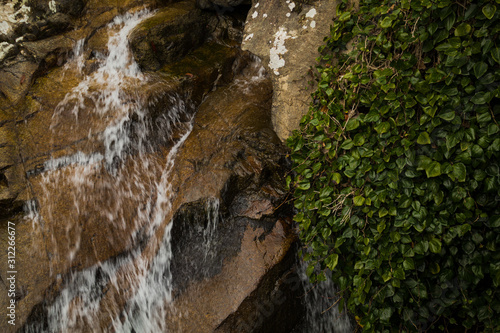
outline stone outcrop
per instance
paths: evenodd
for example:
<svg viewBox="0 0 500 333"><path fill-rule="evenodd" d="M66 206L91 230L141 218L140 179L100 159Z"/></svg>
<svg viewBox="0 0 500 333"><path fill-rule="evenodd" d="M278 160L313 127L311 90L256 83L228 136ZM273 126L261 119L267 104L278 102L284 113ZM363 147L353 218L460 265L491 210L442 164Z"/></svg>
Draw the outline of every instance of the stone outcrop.
<svg viewBox="0 0 500 333"><path fill-rule="evenodd" d="M263 1L259 0L253 0L252 8L248 14L243 37L242 48L255 54L261 58L268 69L273 82L273 96L272 119L274 129L283 142L291 134L292 130L297 129L301 118L308 111L312 89L308 82L313 78L309 73L310 68L315 66L315 59L319 56L318 47L322 44L324 37L328 36L335 14L338 0L313 0L309 1L297 0L280 1L276 0Z"/></svg>
<svg viewBox="0 0 500 333"><path fill-rule="evenodd" d="M157 255L168 224L172 223L174 306L180 311L166 314L165 321L172 331L199 332L258 331L284 320L283 333L299 318L295 314L301 305L294 298L300 292L292 263L295 238L286 204L282 178L285 168L285 152L271 125L270 115L272 88L255 58L238 48L221 45L217 41L232 45L242 36L234 18L215 18L216 13L195 8L194 1L151 1L150 6L168 5L132 32L130 39L136 60L145 69L144 80L122 82L126 105L145 105L142 115L131 112L127 123L132 139L146 130L147 150L131 145L125 158L113 160L96 167L71 162L70 157L103 155L105 150L101 135L117 117L112 110L106 116L93 112L97 99L82 99L77 114L73 112L78 100L69 100L67 108L59 105L79 83L95 73L102 64L108 38L108 23L118 14L126 10L139 11L144 1L122 1L119 9L112 0L87 0L81 12L75 13L62 1L56 1L57 11L66 8L69 25L60 25L60 33L41 35L12 43L17 49L5 56L0 71L0 220L16 222L17 270L17 328L23 331L48 329L48 309L62 297L61 293L81 274L95 276L95 297L106 310L96 315L93 331L109 331L115 318L128 313L127 302L133 295L133 272ZM140 187L158 183L170 150L183 134L195 112L194 127L177 156L171 179L173 198L171 209L154 230L148 230L149 219L135 225L136 218L157 195L154 191L141 191ZM212 200L218 200L219 231L213 235L213 254L208 259L199 253L199 230L207 229L206 203ZM185 107L187 112L176 118L174 126L166 121L174 105ZM151 175L139 167L141 158L147 158L157 167ZM95 268L98 263L117 266L115 275ZM81 321L68 329L74 331L89 331L89 322ZM27 208L38 212L40 219L31 221ZM108 212L114 208L121 218L111 221ZM119 191L138 194L130 197L116 198ZM6 235L0 232L0 246L6 248ZM12 328L2 321L0 331L11 332ZM39 12L47 13L46 2L40 1ZM5 309L9 299L0 297L0 308ZM212 28L200 39L199 33L207 25ZM101 86L89 84L89 92L98 91ZM70 308L77 308L79 300L74 299ZM6 263L6 253L1 253L0 260ZM212 41L199 46L207 37ZM80 39L82 49L74 47ZM118 171L123 177L115 178Z"/></svg>

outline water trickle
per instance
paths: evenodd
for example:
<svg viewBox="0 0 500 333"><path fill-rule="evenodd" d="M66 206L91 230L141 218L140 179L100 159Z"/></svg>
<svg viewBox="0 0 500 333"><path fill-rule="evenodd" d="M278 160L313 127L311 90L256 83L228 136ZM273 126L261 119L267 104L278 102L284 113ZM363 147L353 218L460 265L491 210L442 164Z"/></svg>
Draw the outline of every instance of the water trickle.
<svg viewBox="0 0 500 333"><path fill-rule="evenodd" d="M211 198L206 202L207 220L207 224L203 231L203 239L202 250L204 254L204 261L206 262L210 260L213 260L216 255L216 244L214 244L214 240L216 237L218 221L219 221L219 198Z"/></svg>
<svg viewBox="0 0 500 333"><path fill-rule="evenodd" d="M310 283L306 273L307 263L303 262L302 258L298 258L299 274L305 291L304 302L306 309L305 317L300 329L294 330L294 333L300 333L304 332L319 333L327 332L338 333L350 333L354 331L349 318L346 312L339 313L337 302L339 298L337 292L337 288L330 278L331 272L327 272L327 280L313 284Z"/></svg>

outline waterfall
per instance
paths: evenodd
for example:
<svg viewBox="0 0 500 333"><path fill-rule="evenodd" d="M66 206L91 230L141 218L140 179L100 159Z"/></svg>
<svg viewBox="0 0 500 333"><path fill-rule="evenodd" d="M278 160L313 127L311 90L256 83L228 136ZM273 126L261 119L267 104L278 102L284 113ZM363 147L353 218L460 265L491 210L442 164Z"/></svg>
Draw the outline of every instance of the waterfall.
<svg viewBox="0 0 500 333"><path fill-rule="evenodd" d="M146 9L135 13L118 16L106 27L112 32L107 45L108 55L98 55L99 68L90 75L84 74L85 40L77 41L73 51L73 58L64 69L74 71L83 78L81 82L68 93L55 109L51 127L55 139L60 131L88 131L88 142L71 155L54 156L43 165L39 208L33 203L28 207L35 231L48 238L46 245L53 254L54 266L63 258L70 263L77 260L82 240L82 224L78 222L90 217L102 224L102 228L108 232L110 245L120 241L128 244L129 250L123 254L79 271L71 271L65 276L56 276L61 292L45 306L45 322L29 322L23 329L28 332L72 332L99 327L105 331L113 329L117 332L154 332L165 331L164 320L172 298L172 278L169 266L172 258L171 239L172 222L167 225L160 239L156 239L156 231L164 222L170 211L173 195L170 183L176 154L192 130L192 105L177 95L168 96L171 106L155 121L156 136L161 135L174 142L163 162L151 157L149 152L156 148L149 141L153 124L146 114L156 101L147 102L136 93L149 78L140 71L128 47L127 36L136 25L151 15ZM65 213L57 212L65 218L62 227L66 233L66 242L54 239L52 230L45 223L56 215L58 197L71 195L73 205ZM143 253L145 241L158 242L156 254L151 258ZM108 294L110 289L128 295L126 305L121 305ZM216 229L218 202L210 210L210 232ZM104 326L100 321L104 311L111 320ZM180 138L172 139L172 132L176 129L180 130ZM93 127L94 121L101 127ZM187 119L182 125L180 119ZM207 234L207 248L210 242Z"/></svg>
<svg viewBox="0 0 500 333"><path fill-rule="evenodd" d="M206 229L205 227L202 231L203 236L202 251L204 254L204 263L214 259L216 255L216 247L213 241L216 237L218 221L219 221L219 198L211 198L206 202L207 222Z"/></svg>
<svg viewBox="0 0 500 333"><path fill-rule="evenodd" d="M339 298L337 292L337 288L331 280L331 271L326 272L327 277L326 281L318 282L314 284L310 283L306 273L307 265L302 258L297 258L299 270L299 275L301 279L305 293L303 297L306 312L304 320L298 329L294 330L295 333L303 333L307 332L316 333L330 332L335 333L350 333L354 331L349 318L346 312L339 313L337 302Z"/></svg>

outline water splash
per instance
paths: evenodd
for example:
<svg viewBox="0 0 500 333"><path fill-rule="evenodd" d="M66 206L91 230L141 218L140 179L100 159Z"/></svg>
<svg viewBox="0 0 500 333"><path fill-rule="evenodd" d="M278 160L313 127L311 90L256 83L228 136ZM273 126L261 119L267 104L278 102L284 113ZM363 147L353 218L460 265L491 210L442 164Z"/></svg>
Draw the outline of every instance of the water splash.
<svg viewBox="0 0 500 333"><path fill-rule="evenodd" d="M108 56L102 60L98 69L89 76L84 75L85 58L84 41L78 41L74 49L72 63L66 70L74 70L84 78L59 104L54 112L51 128L55 137L60 130L72 131L89 130L88 142L83 148L91 152L78 151L74 154L52 158L45 163L40 178L40 211L35 219L38 223L35 228L47 236L47 246L53 254L53 262L71 262L78 260L83 231L82 225L90 224L89 218L109 235L109 243L122 242L127 250L120 257L101 262L81 271L68 273L57 297L45 307L47 321L30 323L24 329L29 332L69 332L78 331L85 327L99 327L103 315L111 319L110 325L118 332L162 332L165 315L171 301L172 283L170 264L172 256L171 241L172 222L166 226L161 240L156 240L156 230L163 225L171 209L172 193L171 180L176 154L192 130L192 105L177 95L160 95L147 102L136 93L147 81L147 77L141 72L128 47L127 36L136 25L151 15L147 10L118 16L107 27L114 31L108 42ZM155 158L150 152L156 149L149 139L152 128L164 135L163 141L172 143L165 158ZM160 99L168 100L171 105L152 123L148 112ZM127 285L126 307L107 297L110 288L118 292ZM145 241L158 251L152 258L142 252ZM57 203L68 203L68 195L73 206L61 211ZM62 233L43 226L62 229L66 236L56 240L53 235ZM63 225L44 222L57 220L65 220ZM68 115L73 117L74 122L68 121ZM173 131L179 132L174 139Z"/></svg>
<svg viewBox="0 0 500 333"><path fill-rule="evenodd" d="M245 94L250 94L252 90L253 85L257 84L267 78L267 72L265 68L262 63L262 61L257 55L250 54L250 60L249 65L244 69L243 78L235 79L233 83L243 88L242 91Z"/></svg>
<svg viewBox="0 0 500 333"><path fill-rule="evenodd" d="M339 313L337 302L338 301L337 288L331 280L331 272L327 272L327 277L326 281L319 282L315 284L310 283L306 273L307 265L301 258L297 258L298 261L299 273L305 291L304 302L306 309L305 317L300 329L293 332L296 333L309 332L318 333L322 332L345 333L350 333L354 331L349 318L345 311L343 313Z"/></svg>

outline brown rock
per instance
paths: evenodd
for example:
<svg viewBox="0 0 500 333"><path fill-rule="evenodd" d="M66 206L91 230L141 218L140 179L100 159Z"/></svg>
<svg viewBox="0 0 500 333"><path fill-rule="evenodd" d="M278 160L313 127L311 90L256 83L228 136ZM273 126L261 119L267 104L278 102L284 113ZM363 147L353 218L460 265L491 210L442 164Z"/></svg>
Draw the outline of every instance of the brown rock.
<svg viewBox="0 0 500 333"><path fill-rule="evenodd" d="M152 17L146 20L136 27L130 36L130 44L136 60L142 69L151 70L158 70L164 65L180 59L189 52L201 45L205 37L205 28L208 16L195 7L193 1L182 1L171 5L162 9Z"/></svg>

